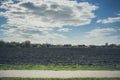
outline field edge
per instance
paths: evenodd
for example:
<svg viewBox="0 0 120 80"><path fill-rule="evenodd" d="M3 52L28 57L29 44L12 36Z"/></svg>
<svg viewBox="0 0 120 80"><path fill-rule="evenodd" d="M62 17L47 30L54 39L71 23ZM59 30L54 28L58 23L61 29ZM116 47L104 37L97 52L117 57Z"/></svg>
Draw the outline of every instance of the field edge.
<svg viewBox="0 0 120 80"><path fill-rule="evenodd" d="M120 78L0 78L0 80L120 80Z"/></svg>
<svg viewBox="0 0 120 80"><path fill-rule="evenodd" d="M0 70L120 70L120 66L82 66L78 65L74 66L62 66L56 65L58 66L52 65L46 65L48 66L44 65L16 65L4 64L0 64Z"/></svg>

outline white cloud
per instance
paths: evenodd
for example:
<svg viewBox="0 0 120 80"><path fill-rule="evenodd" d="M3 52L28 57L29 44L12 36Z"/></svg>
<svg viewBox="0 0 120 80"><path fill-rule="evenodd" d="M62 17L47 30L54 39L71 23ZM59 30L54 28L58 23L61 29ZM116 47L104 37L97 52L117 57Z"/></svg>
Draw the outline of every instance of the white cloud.
<svg viewBox="0 0 120 80"><path fill-rule="evenodd" d="M120 37L116 35L113 34L116 33L118 30L114 28L97 28L99 29L94 29L88 32L86 32L86 33L82 39L79 41L82 43L90 45L96 44L94 45L102 45L106 43L107 42L111 44L113 43L116 44L120 44Z"/></svg>
<svg viewBox="0 0 120 80"><path fill-rule="evenodd" d="M96 28L98 29L94 29L90 31L83 34L82 33L82 37L81 35L73 38L70 37L69 39L63 41L66 42L64 43L76 45L80 44L93 45L105 45L106 41L107 42L110 44L120 44L120 36L118 35L114 35L119 32L119 29L111 28Z"/></svg>
<svg viewBox="0 0 120 80"><path fill-rule="evenodd" d="M91 23L92 18L95 18L95 16L93 12L94 11L97 9L97 6L91 4L87 2L83 2L77 3L77 1L61 0L20 0L20 2L15 4L14 5L13 0L7 0L2 3L1 8L3 8L7 10L6 12L2 12L2 14L1 15L7 18L7 23L1 26L4 30L3 32L5 41L6 40L13 41L13 40L20 41L28 39L34 42L49 42L50 39L52 42L53 43L57 43L61 41L65 40L66 37L65 36L60 34L54 33L53 29L57 27L62 29L58 31L66 32L70 30L69 29L65 29L64 26L77 26L86 25Z"/></svg>
<svg viewBox="0 0 120 80"><path fill-rule="evenodd" d="M115 17L113 18L112 17L105 19L101 19L96 22L99 23L103 23L104 24L109 23L120 22L120 17Z"/></svg>
<svg viewBox="0 0 120 80"><path fill-rule="evenodd" d="M60 27L68 25L77 26L83 25L90 24L91 20L91 19L95 17L94 13L92 11L96 10L97 8L96 6L92 5L87 2L85 2L77 3L76 1L62 0L58 1L58 0L27 0L23 0L18 4L11 4L5 3L7 4L2 5L2 7L7 9L10 10L6 12L5 15L7 18L8 16L8 24L11 25L15 25L20 26L24 24L24 25L29 26L33 26L50 27Z"/></svg>
<svg viewBox="0 0 120 80"><path fill-rule="evenodd" d="M109 17L106 19L101 19L97 20L97 23L104 23L102 24L111 23L120 22L120 13L116 14L119 16L115 17Z"/></svg>
<svg viewBox="0 0 120 80"><path fill-rule="evenodd" d="M61 28L57 30L60 32L68 32L72 29L66 28Z"/></svg>
<svg viewBox="0 0 120 80"><path fill-rule="evenodd" d="M17 41L22 42L26 40L29 40L33 43L46 43L57 44L61 44L65 41L63 40L66 40L66 37L60 34L54 33L50 32L52 33L48 33L48 31L43 30L45 29L38 30L26 29L28 30L24 29L19 29L17 30L13 28L9 29L11 30L6 30L6 33L3 33L7 36L3 39L6 41ZM44 31L41 31L42 30Z"/></svg>
<svg viewBox="0 0 120 80"><path fill-rule="evenodd" d="M120 16L120 11L118 11L117 16Z"/></svg>
<svg viewBox="0 0 120 80"><path fill-rule="evenodd" d="M118 36L102 36L100 37L96 37L90 38L92 37L86 37L79 41L81 42L81 43L89 45L104 45L106 42L110 44L120 44L120 37Z"/></svg>
<svg viewBox="0 0 120 80"><path fill-rule="evenodd" d="M86 37L87 34L82 36L75 38L77 39L73 38L67 39L67 42L66 40L62 41L65 42L62 44L66 43L64 44L71 44L76 45L80 44L91 45L103 45L107 42L110 44L120 44L120 36L115 35L107 36L93 37Z"/></svg>
<svg viewBox="0 0 120 80"><path fill-rule="evenodd" d="M95 37L108 36L112 34L117 31L116 29L112 28L97 28L99 29L95 29L91 31L87 32L86 38L87 37Z"/></svg>
<svg viewBox="0 0 120 80"><path fill-rule="evenodd" d="M120 13L116 14L119 16L120 16Z"/></svg>

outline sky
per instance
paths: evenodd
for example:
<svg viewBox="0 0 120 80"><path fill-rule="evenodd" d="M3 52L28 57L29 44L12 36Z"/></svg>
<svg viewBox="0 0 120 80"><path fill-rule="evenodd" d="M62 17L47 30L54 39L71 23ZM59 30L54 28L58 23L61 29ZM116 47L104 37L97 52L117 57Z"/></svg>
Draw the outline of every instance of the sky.
<svg viewBox="0 0 120 80"><path fill-rule="evenodd" d="M33 43L39 43L44 44L42 43L57 44L69 44L76 45L80 44L91 45L104 45L105 43L114 44L120 44L120 4L119 6L120 0L0 0L0 40L9 41L9 42L13 41L18 42L22 42L28 40L32 42Z"/></svg>

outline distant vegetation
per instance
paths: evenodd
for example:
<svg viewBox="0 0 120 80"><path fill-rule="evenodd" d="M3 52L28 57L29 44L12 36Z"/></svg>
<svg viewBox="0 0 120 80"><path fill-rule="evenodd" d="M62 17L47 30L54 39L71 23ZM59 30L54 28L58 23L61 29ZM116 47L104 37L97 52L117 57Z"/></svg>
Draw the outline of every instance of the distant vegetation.
<svg viewBox="0 0 120 80"><path fill-rule="evenodd" d="M0 40L0 48L7 48L5 47L9 48L7 47L14 48L120 48L120 43L119 45L113 44L104 43L106 44L104 45L99 46L97 45L91 45L87 46L85 45L74 45L68 44L60 45L46 44L33 44L29 41L25 41L21 43L17 42L7 42Z"/></svg>

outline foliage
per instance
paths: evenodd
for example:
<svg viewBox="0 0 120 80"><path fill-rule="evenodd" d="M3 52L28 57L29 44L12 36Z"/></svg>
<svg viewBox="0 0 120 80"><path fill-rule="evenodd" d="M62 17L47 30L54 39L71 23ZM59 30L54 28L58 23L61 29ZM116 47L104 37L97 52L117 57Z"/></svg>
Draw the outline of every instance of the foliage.
<svg viewBox="0 0 120 80"><path fill-rule="evenodd" d="M8 47L12 48L10 47L14 48L12 47L17 48L31 48L29 47L36 48L120 48L120 45L112 44L105 43L105 45L97 46L99 45L88 45L90 46L82 45L77 44L79 45L74 45L68 44L60 45L46 44L34 44L29 41L25 41L20 43L18 42L7 42L0 40L0 48L2 48L6 47L7 49Z"/></svg>

